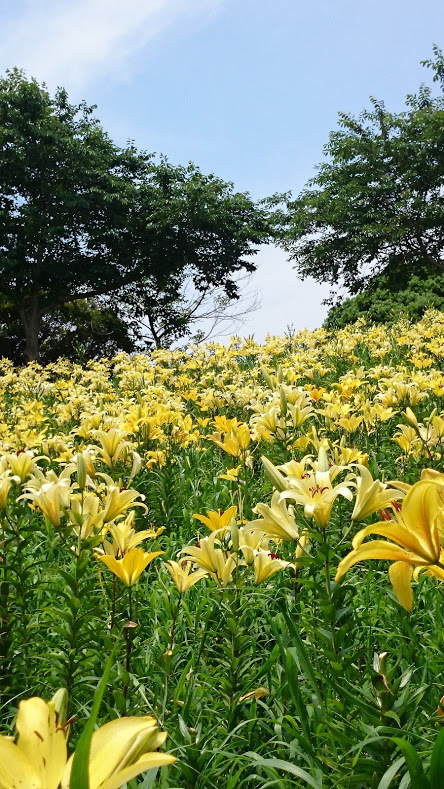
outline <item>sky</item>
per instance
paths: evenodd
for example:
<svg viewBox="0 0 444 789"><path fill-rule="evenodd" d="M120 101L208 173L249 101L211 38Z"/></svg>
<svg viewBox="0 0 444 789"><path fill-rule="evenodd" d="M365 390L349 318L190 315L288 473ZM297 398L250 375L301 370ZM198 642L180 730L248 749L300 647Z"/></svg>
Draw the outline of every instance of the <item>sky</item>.
<svg viewBox="0 0 444 789"><path fill-rule="evenodd" d="M96 113L106 131L121 146L131 138L139 148L166 155L171 162L183 165L192 160L204 172L212 172L257 199L283 192L297 194L314 174L330 132L336 128L339 110L356 115L369 105L369 96L384 100L391 111L402 111L406 94L416 91L421 82L430 82L430 73L419 62L431 56L433 43L444 49L444 2L438 0L310 0L4 0L0 5L0 72L17 65L52 89L59 85L67 88L72 103L82 100L98 105ZM258 269L250 285L262 304L237 331L262 341L266 334L283 334L289 329L320 327L328 311L323 302L330 290L312 280L300 281L283 251L267 245L255 256Z"/></svg>

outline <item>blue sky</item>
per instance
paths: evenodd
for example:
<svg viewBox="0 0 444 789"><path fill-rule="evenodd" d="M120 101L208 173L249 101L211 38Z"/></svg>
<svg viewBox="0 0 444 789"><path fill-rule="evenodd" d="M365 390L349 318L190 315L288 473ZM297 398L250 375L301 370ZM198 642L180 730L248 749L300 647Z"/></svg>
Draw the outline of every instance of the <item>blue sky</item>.
<svg viewBox="0 0 444 789"><path fill-rule="evenodd" d="M0 70L17 65L52 88L65 85L73 101L83 99L98 105L97 114L110 136L121 144L132 138L138 147L164 154L175 163L193 162L258 198L282 191L300 191L322 158L324 146L341 110L356 114L369 105L369 95L385 100L390 110L402 110L406 93L414 92L422 81L430 82L430 74L419 62L431 56L433 42L444 48L444 5L441 0L259 0L25 0L4 0L0 9ZM267 332L283 333L288 325L313 328L321 324L327 309L320 303L329 290L310 281L300 283L282 251L267 246L256 257L260 267L250 287L258 292L263 304L239 332L262 339Z"/></svg>

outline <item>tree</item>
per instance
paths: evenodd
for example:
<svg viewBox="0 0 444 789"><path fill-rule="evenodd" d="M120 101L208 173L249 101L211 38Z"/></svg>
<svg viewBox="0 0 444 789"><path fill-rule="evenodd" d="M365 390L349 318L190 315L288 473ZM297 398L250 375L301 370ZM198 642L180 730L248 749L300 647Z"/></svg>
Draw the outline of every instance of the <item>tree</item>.
<svg viewBox="0 0 444 789"><path fill-rule="evenodd" d="M367 323L388 323L395 322L402 317L415 321L420 320L428 308L433 308L444 312L444 275L439 272L435 273L418 272L405 281L399 278L399 272L388 271L371 279L366 288L359 294L353 297L345 299L342 303L331 308L324 323L325 328L332 329L342 328L348 324L356 322L360 317L364 317Z"/></svg>
<svg viewBox="0 0 444 789"><path fill-rule="evenodd" d="M264 209L254 203L247 194L234 193L233 186L211 175L203 175L195 165L173 166L165 158L155 162L153 155L138 151L132 143L122 150L112 142L93 115L94 108L85 104L71 105L63 88L51 97L45 88L16 69L0 80L0 274L2 285L3 322L7 314L22 329L25 360L38 359L43 326L79 300L98 309L116 309L116 299L141 304L167 292L171 305L180 292L186 278L190 277L198 293L213 287L221 288L230 300L239 297L236 273L256 270L251 258L255 246L270 239L270 222Z"/></svg>
<svg viewBox="0 0 444 789"><path fill-rule="evenodd" d="M435 96L430 87L421 86L418 93L407 97L405 111L398 114L390 113L382 102L372 99L372 108L356 118L344 113L339 113L339 129L331 133L324 152L330 159L318 166L316 176L308 183L308 187L294 200L288 199L282 242L300 275L345 288L352 295L362 292L371 277L399 268L412 275L425 268L429 272L444 272L444 58L436 47L434 60L423 63L434 70L434 81L441 81L441 93Z"/></svg>

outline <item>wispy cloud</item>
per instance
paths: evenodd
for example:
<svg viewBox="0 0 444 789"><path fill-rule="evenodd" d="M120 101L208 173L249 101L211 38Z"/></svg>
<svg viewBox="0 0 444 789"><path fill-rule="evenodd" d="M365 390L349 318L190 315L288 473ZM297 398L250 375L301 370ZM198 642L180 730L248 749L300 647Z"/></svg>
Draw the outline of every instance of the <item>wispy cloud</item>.
<svg viewBox="0 0 444 789"><path fill-rule="evenodd" d="M31 75L48 82L50 88L59 83L77 90L94 79L117 75L130 69L135 56L175 24L204 21L221 7L223 0L36 0L22 0L0 12L0 27L4 29L0 46L0 71L16 66L23 68Z"/></svg>

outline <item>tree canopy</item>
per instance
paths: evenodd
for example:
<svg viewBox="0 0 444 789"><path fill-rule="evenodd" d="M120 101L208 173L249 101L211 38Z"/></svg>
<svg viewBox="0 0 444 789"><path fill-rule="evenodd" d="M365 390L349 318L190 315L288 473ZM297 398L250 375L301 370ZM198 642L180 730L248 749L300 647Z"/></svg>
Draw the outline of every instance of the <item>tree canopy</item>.
<svg viewBox="0 0 444 789"><path fill-rule="evenodd" d="M198 293L212 287L221 289L231 299L238 297L236 273L255 270L251 257L257 245L270 239L270 225L266 212L246 194L234 192L233 185L201 172L195 165L174 166L165 159L156 160L152 154L137 150L131 142L124 149L113 143L94 116L94 107L70 104L64 88L52 95L34 80L28 80L22 72L15 69L0 80L0 275L2 283L2 300L0 304L0 325L11 322L22 331L25 360L38 359L44 326L56 326L74 303L79 302L77 313L82 310L116 310L116 304L131 303L133 311L143 311L161 292L172 326L175 320L174 299L179 297L186 278L190 278Z"/></svg>
<svg viewBox="0 0 444 789"><path fill-rule="evenodd" d="M436 96L431 87L422 85L417 93L407 96L405 111L398 113L391 113L380 100L371 99L371 109L365 111L357 118L345 113L339 113L339 128L331 133L324 152L328 159L318 166L317 173L297 199L288 198L282 242L300 276L342 287L350 294L360 293L375 275L403 268L411 276L426 268L428 272L444 272L444 60L441 52L435 47L434 59L423 63L433 69L435 82L441 82L441 90Z"/></svg>
<svg viewBox="0 0 444 789"><path fill-rule="evenodd" d="M398 321L401 317L416 321L420 320L426 311L431 308L444 312L444 274L424 271L419 271L407 279L400 277L399 270L394 270L373 277L364 290L355 296L345 299L342 303L332 306L323 325L329 329L342 328L364 316L367 323L381 323L385 324Z"/></svg>

